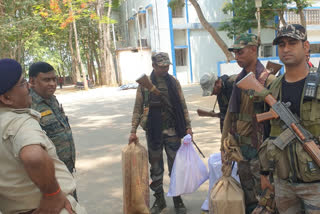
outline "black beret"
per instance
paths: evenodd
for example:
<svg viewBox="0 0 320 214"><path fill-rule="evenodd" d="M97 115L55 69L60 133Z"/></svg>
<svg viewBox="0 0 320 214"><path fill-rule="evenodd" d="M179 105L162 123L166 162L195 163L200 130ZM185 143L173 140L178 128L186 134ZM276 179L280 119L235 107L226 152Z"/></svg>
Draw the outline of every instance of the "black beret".
<svg viewBox="0 0 320 214"><path fill-rule="evenodd" d="M34 63L30 66L29 71L29 77L36 77L41 71L41 73L45 73L49 72L54 71L54 68L49 64L45 62L38 62Z"/></svg>
<svg viewBox="0 0 320 214"><path fill-rule="evenodd" d="M3 94L11 89L19 80L22 74L22 68L20 64L16 61L12 59L0 59L0 95Z"/></svg>

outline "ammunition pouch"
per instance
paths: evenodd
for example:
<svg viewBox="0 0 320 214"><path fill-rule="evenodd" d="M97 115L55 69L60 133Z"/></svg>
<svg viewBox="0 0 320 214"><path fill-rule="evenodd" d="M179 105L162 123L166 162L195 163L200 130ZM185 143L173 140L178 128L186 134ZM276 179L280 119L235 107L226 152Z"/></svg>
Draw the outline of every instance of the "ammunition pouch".
<svg viewBox="0 0 320 214"><path fill-rule="evenodd" d="M140 124L139 124L144 131L148 130L147 129L146 125L147 126L148 115L149 111L149 107L144 107L144 110L142 115L141 116L140 120Z"/></svg>
<svg viewBox="0 0 320 214"><path fill-rule="evenodd" d="M269 167L269 171L275 171L275 173L280 179L284 179L284 180L288 179L290 170L290 166L287 154L286 153L286 149L282 150L280 149L273 143L274 139L267 138L269 139L266 140L267 144L267 158Z"/></svg>
<svg viewBox="0 0 320 214"><path fill-rule="evenodd" d="M317 165L312 159L307 152L303 149L303 145L299 142L296 143L296 148L297 160L298 166L295 166L296 169L299 173L300 177L302 181L307 183L310 182L316 182L320 180L320 169Z"/></svg>

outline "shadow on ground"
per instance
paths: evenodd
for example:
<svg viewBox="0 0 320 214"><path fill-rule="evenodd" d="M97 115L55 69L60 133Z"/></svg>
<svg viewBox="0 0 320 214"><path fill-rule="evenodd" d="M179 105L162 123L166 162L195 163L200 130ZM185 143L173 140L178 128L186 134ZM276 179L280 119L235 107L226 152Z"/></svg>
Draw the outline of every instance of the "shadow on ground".
<svg viewBox="0 0 320 214"><path fill-rule="evenodd" d="M77 180L80 203L85 206L89 214L122 214L122 178L121 151L126 146L131 126L131 118L135 96L135 90L120 91L114 88L98 88L87 91L79 91L72 93L65 94L61 93L57 95L60 103L62 103L71 124L76 144L77 156ZM191 119L194 135L194 139L207 158L202 160L207 164L209 155L219 151L220 143L220 136L219 120L216 118L199 118L196 112L197 108L211 110L213 106L214 97L201 97L201 88L197 85L183 87ZM189 213L194 214L200 213L200 208L207 195L208 187L208 180L195 193L183 196L187 208ZM168 208L162 213L174 213L172 200L167 197L167 202ZM164 181L165 191L168 191L169 181L168 172L166 167ZM143 131L140 127L138 133L141 143L145 146L146 144ZM153 202L152 192L151 193L151 206Z"/></svg>

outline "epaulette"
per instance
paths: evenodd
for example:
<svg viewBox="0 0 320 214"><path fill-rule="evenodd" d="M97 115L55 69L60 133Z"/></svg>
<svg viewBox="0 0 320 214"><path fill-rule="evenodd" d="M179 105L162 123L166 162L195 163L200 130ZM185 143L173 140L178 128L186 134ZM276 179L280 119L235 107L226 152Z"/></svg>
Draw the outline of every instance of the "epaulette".
<svg viewBox="0 0 320 214"><path fill-rule="evenodd" d="M41 115L39 112L30 108L26 108L22 109L17 109L11 110L14 112L20 114L26 113L28 114L38 121L40 121Z"/></svg>

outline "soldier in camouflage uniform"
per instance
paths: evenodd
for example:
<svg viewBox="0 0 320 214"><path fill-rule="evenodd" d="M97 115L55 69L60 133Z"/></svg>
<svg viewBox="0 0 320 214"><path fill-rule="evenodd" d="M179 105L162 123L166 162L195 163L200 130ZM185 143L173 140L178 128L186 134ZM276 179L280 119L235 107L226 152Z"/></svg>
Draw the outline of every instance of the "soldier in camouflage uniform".
<svg viewBox="0 0 320 214"><path fill-rule="evenodd" d="M277 209L281 214L304 213L320 213L320 169L317 165L303 148L302 144L293 137L290 133L284 132L283 122L279 119L274 119L270 121L270 129L269 133L264 133L270 137L264 142L259 151L259 157L261 165L261 188L268 188L273 189L269 182L268 175L273 173ZM311 97L304 94L307 85L312 84L307 80L310 73L306 60L306 56L310 47L305 28L298 24L292 24L281 28L277 33L277 37L274 39L273 44L278 46L279 57L285 66L286 73L274 80L269 89L272 94L276 99L286 103L291 102L290 109L296 116L300 118L300 124L314 136L314 140L319 146L320 128L320 106L319 102L320 96L319 89L315 97ZM278 148L276 142L285 143L282 149Z"/></svg>
<svg viewBox="0 0 320 214"><path fill-rule="evenodd" d="M227 112L227 110L233 87L233 84L235 80L237 75L233 75L229 76L228 75L224 75L220 77L216 80L214 75L206 74L201 77L200 82L203 92L203 96L217 95L217 101L219 106L220 114L219 112L220 125L220 129L222 133L224 119Z"/></svg>
<svg viewBox="0 0 320 214"><path fill-rule="evenodd" d="M129 143L137 141L136 131L139 125L139 123L146 132L150 167L150 175L152 180L150 187L153 191L156 199L151 209L152 214L160 213L166 207L166 203L164 198L163 181L164 168L163 159L163 148L166 152L169 172L169 177L171 172L176 153L181 144L181 138L186 134L192 134L191 126L187 108L181 87L178 80L168 73L170 62L168 54L163 52L153 54L152 59L153 71L150 76L151 82L161 91L161 96L157 96L150 92L146 89L139 85L137 90L135 103L132 120L132 127L129 139ZM186 209L180 196L173 197L176 213L181 214L186 213Z"/></svg>
<svg viewBox="0 0 320 214"><path fill-rule="evenodd" d="M258 201L257 197L261 192L260 188L258 150L263 141L263 125L257 123L255 115L258 113L263 112L263 102L254 98L246 91L244 91L234 85L227 112L224 122L224 124L221 141L221 150L222 160L224 160L224 150L223 146L224 140L232 141L236 140L240 148L244 160L238 163L238 172L242 188L245 194L246 213L251 213L257 205ZM254 73L259 82L266 86L274 77L268 72L257 58L258 48L258 41L256 35L249 33L245 33L238 36L235 41L233 46L228 50L233 52L239 66L243 68L241 72L237 77L235 81L237 82L243 78L247 73L252 72Z"/></svg>
<svg viewBox="0 0 320 214"><path fill-rule="evenodd" d="M40 124L42 128L55 145L58 157L65 163L69 171L73 173L75 169L75 147L73 138L71 128L68 121L68 117L66 116L62 106L58 101L54 95L57 85L57 79L54 68L47 63L43 62L38 62L31 65L29 71L29 75L31 87L30 94L32 97L32 109L33 109L41 113L41 117Z"/></svg>

